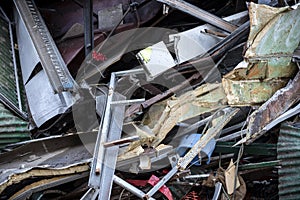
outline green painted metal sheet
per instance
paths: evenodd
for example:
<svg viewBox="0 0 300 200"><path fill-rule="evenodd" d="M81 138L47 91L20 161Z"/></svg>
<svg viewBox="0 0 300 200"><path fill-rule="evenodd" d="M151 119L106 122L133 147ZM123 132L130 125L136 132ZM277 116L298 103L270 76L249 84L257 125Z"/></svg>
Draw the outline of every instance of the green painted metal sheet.
<svg viewBox="0 0 300 200"><path fill-rule="evenodd" d="M300 129L293 125L285 123L286 124L282 124L278 140L277 151L278 154L277 157L281 162L281 167L278 171L279 177L279 186L278 184L279 192L279 200L289 200L299 199L300 195L300 154Z"/></svg>

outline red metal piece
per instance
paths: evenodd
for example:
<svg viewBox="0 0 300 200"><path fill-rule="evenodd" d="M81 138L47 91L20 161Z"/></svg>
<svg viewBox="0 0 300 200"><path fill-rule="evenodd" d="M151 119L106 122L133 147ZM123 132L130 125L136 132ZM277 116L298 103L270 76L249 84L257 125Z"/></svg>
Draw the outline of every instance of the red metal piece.
<svg viewBox="0 0 300 200"><path fill-rule="evenodd" d="M169 200L173 200L172 194L168 187L164 185L163 185L159 190L161 193L165 195L168 199ZM148 181L149 184L153 186L155 186L160 180L159 178L154 175L152 175Z"/></svg>

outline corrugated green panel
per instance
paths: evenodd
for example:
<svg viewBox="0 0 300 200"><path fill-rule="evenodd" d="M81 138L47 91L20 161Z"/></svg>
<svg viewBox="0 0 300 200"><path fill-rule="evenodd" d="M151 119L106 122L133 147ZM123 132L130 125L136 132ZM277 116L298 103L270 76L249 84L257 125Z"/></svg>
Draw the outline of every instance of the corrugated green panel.
<svg viewBox="0 0 300 200"><path fill-rule="evenodd" d="M0 150L4 148L5 146L6 145L30 139L30 133L28 129L28 123L15 115L7 108L1 103L0 104Z"/></svg>
<svg viewBox="0 0 300 200"><path fill-rule="evenodd" d="M7 98L17 107L18 107L18 100L16 88L16 81L14 71L14 69L12 51L10 36L9 31L9 26L7 22L0 17L0 47L1 45L0 52L0 93L4 95Z"/></svg>
<svg viewBox="0 0 300 200"><path fill-rule="evenodd" d="M281 162L282 167L278 170L279 178L279 186L278 184L279 192L279 199L285 200L289 199L293 200L295 199L299 199L300 195L300 155L300 129L292 125L287 124L283 124L281 127L277 148L278 158Z"/></svg>

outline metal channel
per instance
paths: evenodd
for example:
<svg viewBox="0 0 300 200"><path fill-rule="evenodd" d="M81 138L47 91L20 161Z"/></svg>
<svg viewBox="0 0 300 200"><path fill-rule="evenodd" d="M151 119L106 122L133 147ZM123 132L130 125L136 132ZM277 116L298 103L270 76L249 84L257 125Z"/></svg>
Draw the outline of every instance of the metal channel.
<svg viewBox="0 0 300 200"><path fill-rule="evenodd" d="M42 17L39 12L33 0L14 0L17 10L29 33L31 39L39 56L43 69L45 70L50 82L51 86L55 93L59 93L63 91L67 91L74 90L76 85L74 80L70 74L65 64L61 55L56 46L54 41L49 32Z"/></svg>
<svg viewBox="0 0 300 200"><path fill-rule="evenodd" d="M118 144L115 146L109 147L104 150L105 151L104 156L104 162L100 163L102 164L102 169L100 173L100 181L99 186L100 186L98 199L100 200L105 199L110 199L111 192L112 190L113 176L115 172L116 165L119 148ZM112 109L112 118L109 130L108 138L107 140L108 142L120 139L121 137L123 122L125 110L125 106L124 105L120 105L118 106L114 106ZM114 96L114 99L117 98L118 100L125 99L125 97L121 95L117 95L115 92ZM104 146L103 142L101 146Z"/></svg>

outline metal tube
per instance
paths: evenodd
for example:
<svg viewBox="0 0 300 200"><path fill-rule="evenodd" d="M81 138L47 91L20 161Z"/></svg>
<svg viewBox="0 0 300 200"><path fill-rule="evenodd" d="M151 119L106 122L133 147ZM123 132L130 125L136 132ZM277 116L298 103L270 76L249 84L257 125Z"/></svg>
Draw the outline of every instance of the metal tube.
<svg viewBox="0 0 300 200"><path fill-rule="evenodd" d="M122 179L115 175L114 176L114 182L118 185L124 188L129 191L135 195L140 198L143 198L145 195L145 193L132 185L128 183ZM149 198L150 200L154 200L153 198Z"/></svg>
<svg viewBox="0 0 300 200"><path fill-rule="evenodd" d="M169 171L167 175L166 175L146 194L145 194L144 198L146 199L150 199L151 197L152 196L167 182L177 173L178 169L177 165L176 167L175 167L170 171Z"/></svg>

